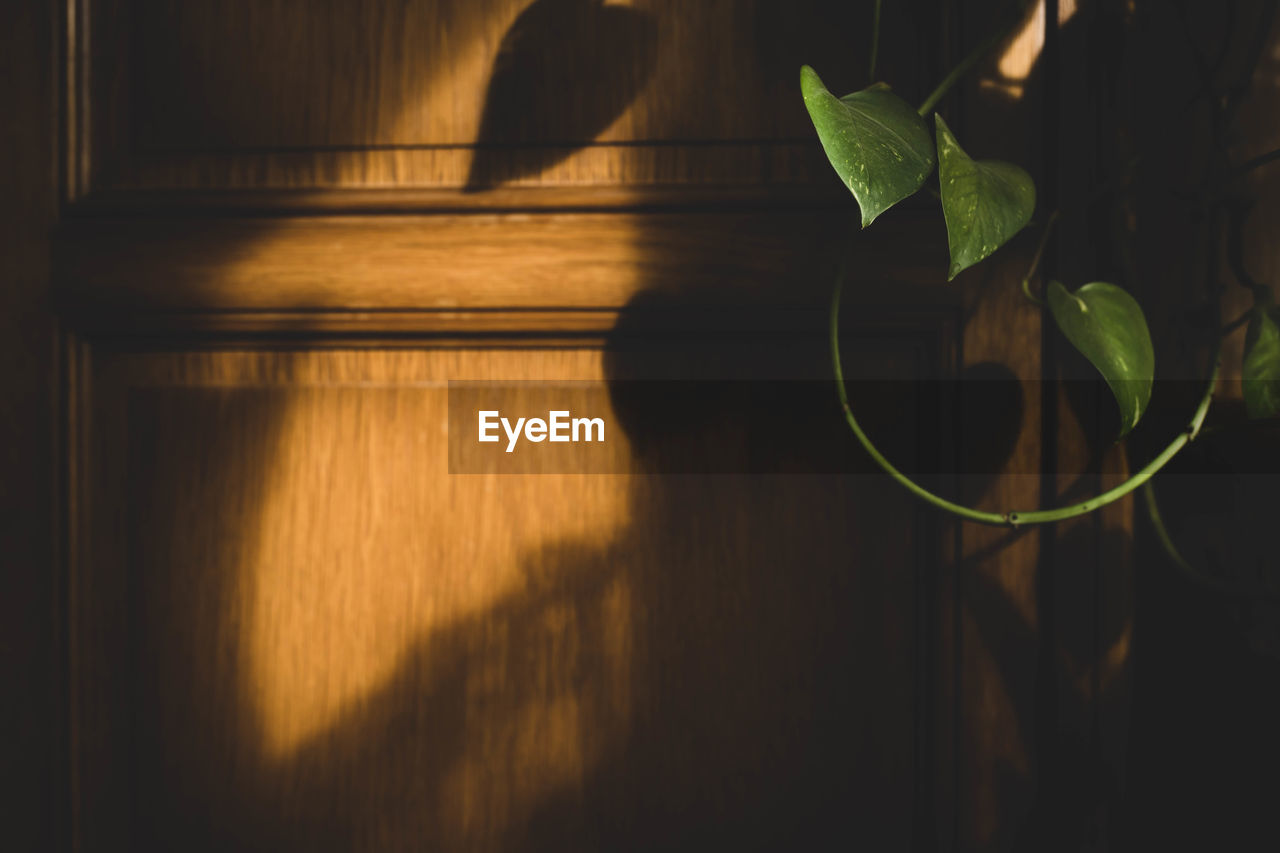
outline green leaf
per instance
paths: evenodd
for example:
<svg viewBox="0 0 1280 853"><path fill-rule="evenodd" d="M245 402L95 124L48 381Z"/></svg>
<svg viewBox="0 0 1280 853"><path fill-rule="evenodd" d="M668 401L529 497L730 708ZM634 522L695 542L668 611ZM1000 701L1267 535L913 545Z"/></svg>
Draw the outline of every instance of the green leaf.
<svg viewBox="0 0 1280 853"><path fill-rule="evenodd" d="M1249 417L1257 419L1271 417L1280 412L1280 328L1277 324L1274 310L1258 308L1250 319L1246 335L1244 360L1242 370L1243 395Z"/></svg>
<svg viewBox="0 0 1280 853"><path fill-rule="evenodd" d="M1134 298L1121 288L1106 282L1088 283L1072 294L1059 282L1053 281L1048 288L1048 305L1057 324L1067 338L1100 372L1113 392L1119 406L1121 422L1120 437L1124 436L1138 423L1150 400L1154 374L1154 352L1148 328L1141 308Z"/></svg>
<svg viewBox="0 0 1280 853"><path fill-rule="evenodd" d="M830 93L812 67L801 68L801 89L805 104L830 163L857 200L861 210L863 227L869 225L883 212L918 190L935 166L936 156L926 123L909 104L881 83L839 98Z"/></svg>
<svg viewBox="0 0 1280 853"><path fill-rule="evenodd" d="M1028 224L1035 206L1036 195L1034 183L1027 172L1014 164L993 160L973 161L959 145L941 116L935 114L940 187L951 258L949 280L990 255Z"/></svg>

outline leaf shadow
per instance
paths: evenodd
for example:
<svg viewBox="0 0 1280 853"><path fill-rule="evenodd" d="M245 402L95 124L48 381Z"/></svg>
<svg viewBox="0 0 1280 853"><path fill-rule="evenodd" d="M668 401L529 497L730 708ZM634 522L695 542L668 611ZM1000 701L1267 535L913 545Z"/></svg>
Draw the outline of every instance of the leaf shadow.
<svg viewBox="0 0 1280 853"><path fill-rule="evenodd" d="M536 0L521 13L505 34L494 62L465 191L475 192L541 173L586 146L620 117L643 89L655 70L660 32L652 14L627 6L607 5L601 0Z"/></svg>

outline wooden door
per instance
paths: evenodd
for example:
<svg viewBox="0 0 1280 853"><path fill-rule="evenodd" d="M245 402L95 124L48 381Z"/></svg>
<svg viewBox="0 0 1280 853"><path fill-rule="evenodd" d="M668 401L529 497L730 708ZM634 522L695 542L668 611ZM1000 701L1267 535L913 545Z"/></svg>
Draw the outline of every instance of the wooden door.
<svg viewBox="0 0 1280 853"><path fill-rule="evenodd" d="M59 325L59 585L50 587L66 669L55 682L59 843L73 849L620 849L842 845L875 850L1004 847L1034 809L1036 673L1056 660L1034 651L1045 606L1034 572L1045 547L1036 533L956 529L912 503L853 450L829 386L823 327L828 284L841 254L858 270L846 315L850 369L874 385L972 375L1010 393L1002 441L937 442L938 399L915 393L871 425L898 455L967 499L995 509L1036 504L1040 496L1039 316L1014 293L1028 253L1017 245L960 289L945 282L945 235L929 204L908 205L861 236L814 140L796 90L799 64L814 63L838 91L861 87L870 6L826 1L425 0L317 3L75 0L47 22L58 46L62 207L49 274ZM459 473L450 469L450 381L508 383L541 402L557 383L597 389L619 450L608 472ZM969 139L1039 170L1042 16L1031 15L950 109ZM881 74L914 99L984 30L980 4L886 3ZM781 398L702 406L673 380L778 381ZM717 471L669 464L722 452ZM1085 726L1097 710L1083 699L1067 724ZM630 396L634 379L677 390ZM954 460L977 455L984 463L961 479ZM1025 135L990 129L1018 119Z"/></svg>

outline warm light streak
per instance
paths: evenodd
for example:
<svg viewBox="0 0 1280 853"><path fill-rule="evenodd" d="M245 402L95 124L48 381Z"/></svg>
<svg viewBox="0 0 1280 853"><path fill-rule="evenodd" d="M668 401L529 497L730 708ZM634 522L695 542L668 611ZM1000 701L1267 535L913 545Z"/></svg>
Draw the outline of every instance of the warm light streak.
<svg viewBox="0 0 1280 853"><path fill-rule="evenodd" d="M980 84L983 88L1001 90L1015 100L1023 96L1026 81L1040 56L1044 45L1046 22L1046 10L1044 0L1040 0L1029 12L1023 24L1006 44L997 62L998 77L981 79ZM1076 0L1060 0L1058 10L1058 26L1064 26L1077 12Z"/></svg>
<svg viewBox="0 0 1280 853"><path fill-rule="evenodd" d="M521 476L450 476L444 453L446 393L438 375L450 365L433 366L436 381L414 386L281 389L287 413L281 421L272 468L264 472L261 530L254 560L241 567L247 595L244 631L250 693L267 757L282 760L387 690L422 688L461 660L467 703L476 710L465 731L465 760L450 772L464 801L467 788L476 796L494 781L474 776L495 760L518 762L540 780L580 776L591 759L580 747L602 733L582 731L581 706L610 708L607 722L593 716L591 726L624 720L629 699L625 680L630 631L628 589L604 558L566 569L560 549L571 542L573 554L603 553L629 517L631 482L627 477ZM600 353L548 353L537 367L557 377L601 378ZM489 368L504 380L529 375L528 353L494 353ZM600 576L595 593L557 597L558 571ZM528 643L562 643L564 648L538 648L534 660L547 694L511 695L518 684L527 687ZM580 683L575 661L586 646L605 652L592 658L602 669ZM585 636L574 619L607 627L600 636ZM447 362L461 357L447 351L428 357ZM430 696L423 699L427 720L432 712Z"/></svg>
<svg viewBox="0 0 1280 853"><path fill-rule="evenodd" d="M1034 7L1022 26L1007 45L1001 55L997 67L1004 80L1009 83L1024 81L1028 76L1043 47L1045 26L1045 7L1044 0L1040 0Z"/></svg>

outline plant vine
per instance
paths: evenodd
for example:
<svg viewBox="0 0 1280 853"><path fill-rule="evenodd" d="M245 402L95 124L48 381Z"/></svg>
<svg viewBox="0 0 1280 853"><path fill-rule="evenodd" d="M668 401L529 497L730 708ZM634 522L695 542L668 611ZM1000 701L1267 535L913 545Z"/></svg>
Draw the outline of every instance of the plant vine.
<svg viewBox="0 0 1280 853"><path fill-rule="evenodd" d="M1001 27L963 58L915 109L883 83L874 82L866 88L837 98L809 65L801 69L801 93L829 162L859 204L863 229L884 212L921 189L928 177L936 171L950 254L949 280L989 257L1030 223L1037 203L1032 177L1017 165L995 160L975 160L964 150L940 114L933 113L932 133L926 117L970 70L1008 35ZM1233 330L1247 325L1243 361L1244 402L1251 418L1272 418L1280 414L1280 320L1270 288L1252 279L1244 268L1238 237L1249 206L1236 200L1227 208L1232 219L1227 258L1237 282L1252 292L1255 306L1230 324L1214 323L1214 349L1205 389L1188 422L1151 461L1119 485L1090 498L1059 508L991 512L964 506L933 493L897 469L876 447L859 423L848 398L839 346L839 310L846 276L842 267L833 288L829 317L830 347L838 397L846 422L861 446L883 471L917 498L967 522L1009 527L1052 523L1090 513L1143 487L1156 535L1180 566L1185 564L1161 523L1150 479L1199 435L1217 386L1225 341ZM1119 437L1123 437L1138 424L1152 396L1156 356L1145 317L1137 301L1123 287L1104 281L1087 282L1070 292L1062 283L1051 280L1039 295L1031 288L1059 212L1049 213L1021 289L1026 297L1044 310L1064 336L1097 370L1113 392L1120 412ZM1216 173L1227 184L1280 158L1280 151L1270 151L1236 166L1225 163L1207 176L1201 204L1215 210L1229 201L1224 189L1209 180ZM1216 107L1214 126L1222 128L1243 98L1239 84ZM869 67L873 80L879 48L880 1L876 0ZM1212 72L1202 67L1206 92L1213 97Z"/></svg>

